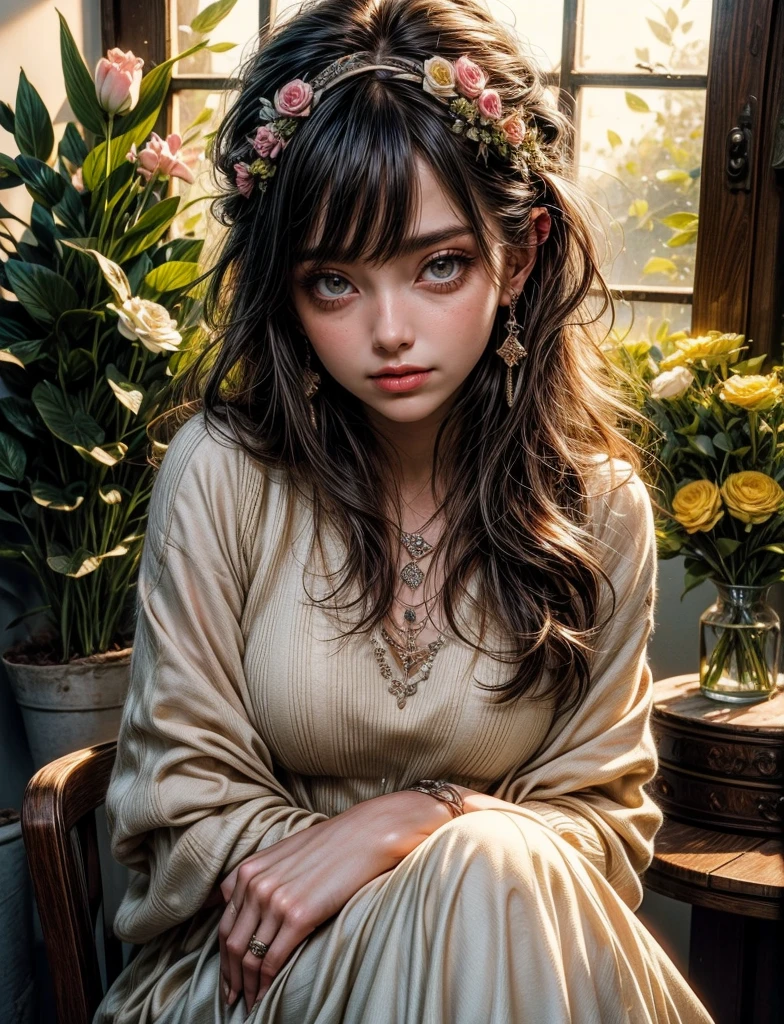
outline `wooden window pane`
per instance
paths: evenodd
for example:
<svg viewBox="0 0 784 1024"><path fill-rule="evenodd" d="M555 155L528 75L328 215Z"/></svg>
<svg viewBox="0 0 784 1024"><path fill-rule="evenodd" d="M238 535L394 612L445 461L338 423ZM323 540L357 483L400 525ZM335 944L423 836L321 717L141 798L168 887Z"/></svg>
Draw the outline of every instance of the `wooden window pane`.
<svg viewBox="0 0 784 1024"><path fill-rule="evenodd" d="M175 64L174 77L196 74L214 74L218 76L228 76L234 74L242 56L254 42L259 30L259 0L239 0L231 11L209 35L211 44L229 42L237 44L234 48L219 54L204 49ZM211 4L213 0L170 0L172 7L172 28L171 37L178 54L201 40L204 36L192 32L189 26L195 17Z"/></svg>
<svg viewBox="0 0 784 1024"><path fill-rule="evenodd" d="M635 71L639 61L652 66L653 72L703 73L707 72L712 6L712 0L674 0L671 6L660 5L646 0L583 0L582 32L578 32L577 67L593 71Z"/></svg>
<svg viewBox="0 0 784 1024"><path fill-rule="evenodd" d="M504 24L514 29L516 35L528 44L529 51L540 66L546 71L552 71L560 65L563 27L563 0L549 0L545 3L540 0L489 0L488 5L492 15Z"/></svg>
<svg viewBox="0 0 784 1024"><path fill-rule="evenodd" d="M693 286L697 220L692 219L698 214L705 100L705 90L584 88L580 90L578 108L579 177L597 203L597 214L611 239L611 250L603 267L608 281L613 285ZM645 105L647 110L631 109Z"/></svg>

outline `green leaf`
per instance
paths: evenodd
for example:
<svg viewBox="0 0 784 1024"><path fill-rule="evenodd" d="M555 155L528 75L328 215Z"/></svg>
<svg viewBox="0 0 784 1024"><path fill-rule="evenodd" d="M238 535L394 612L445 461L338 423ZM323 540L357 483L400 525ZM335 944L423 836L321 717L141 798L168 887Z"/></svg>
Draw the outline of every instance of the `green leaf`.
<svg viewBox="0 0 784 1024"><path fill-rule="evenodd" d="M686 585L681 595L681 601L688 592L707 580L710 576L710 573L705 573L697 575L693 575L687 572L684 578Z"/></svg>
<svg viewBox="0 0 784 1024"><path fill-rule="evenodd" d="M44 340L40 339L38 340L27 340L12 344L5 348L0 349L0 362L8 362L24 368L29 364L41 356L40 350Z"/></svg>
<svg viewBox="0 0 784 1024"><path fill-rule="evenodd" d="M12 290L18 300L32 317L43 324L52 324L61 313L78 305L78 294L68 280L51 270L43 266L8 260L5 265L5 272Z"/></svg>
<svg viewBox="0 0 784 1024"><path fill-rule="evenodd" d="M101 427L91 416L75 405L69 396L64 395L62 391L50 381L41 381L33 388L31 397L47 427L56 437L75 448L82 446L91 449L103 442L105 435Z"/></svg>
<svg viewBox="0 0 784 1024"><path fill-rule="evenodd" d="M0 476L17 481L22 481L26 465L26 455L22 444L15 438L10 435L0 432Z"/></svg>
<svg viewBox="0 0 784 1024"><path fill-rule="evenodd" d="M29 401L15 395L7 395L0 398L0 411L8 423L20 433L31 438L36 438L36 429L37 423L32 414L34 407Z"/></svg>
<svg viewBox="0 0 784 1024"><path fill-rule="evenodd" d="M193 262L179 261L170 261L150 271L145 277L143 283L144 290L140 294L144 297L152 298L163 293L186 288L200 275L199 265Z"/></svg>
<svg viewBox="0 0 784 1024"><path fill-rule="evenodd" d="M657 180L667 183L685 184L691 181L692 177L688 172L678 169L663 169L655 172L655 176Z"/></svg>
<svg viewBox="0 0 784 1024"><path fill-rule="evenodd" d="M0 127L1 127L12 135L14 134L14 128L15 116L13 110L8 103L4 101L0 101Z"/></svg>
<svg viewBox="0 0 784 1024"><path fill-rule="evenodd" d="M723 558L731 556L741 545L743 542L739 540L730 538L718 538L715 543L720 554Z"/></svg>
<svg viewBox="0 0 784 1024"><path fill-rule="evenodd" d="M713 436L713 443L714 447L722 451L729 452L732 450L732 443L730 438L723 432L720 432Z"/></svg>
<svg viewBox="0 0 784 1024"><path fill-rule="evenodd" d="M82 481L70 483L64 489L45 482L35 481L31 489L31 496L36 503L44 507L59 511L73 511L82 504L86 490L86 484Z"/></svg>
<svg viewBox="0 0 784 1024"><path fill-rule="evenodd" d="M61 61L68 102L75 115L84 127L100 138L105 137L106 127L106 115L98 103L93 76L86 66L63 15L57 11L60 22L60 41Z"/></svg>
<svg viewBox="0 0 784 1024"><path fill-rule="evenodd" d="M677 28L679 21L678 15L672 8L668 8L665 14L665 20L670 30L673 31Z"/></svg>
<svg viewBox="0 0 784 1024"><path fill-rule="evenodd" d="M624 94L627 105L632 111L639 112L650 112L650 108L646 101L636 94L626 90Z"/></svg>
<svg viewBox="0 0 784 1024"><path fill-rule="evenodd" d="M69 121L66 126L63 136L58 146L58 154L65 159L76 168L81 166L89 151L85 143L74 122Z"/></svg>
<svg viewBox="0 0 784 1024"><path fill-rule="evenodd" d="M697 229L692 230L678 232L665 242L664 244L670 247L679 247L694 242L697 237Z"/></svg>
<svg viewBox="0 0 784 1024"><path fill-rule="evenodd" d="M47 557L47 563L53 571L72 577L78 578L96 570L105 558L126 555L129 549L126 545L120 544L110 551L100 554L92 554L82 546L70 555L56 555Z"/></svg>
<svg viewBox="0 0 784 1024"><path fill-rule="evenodd" d="M230 42L218 42L220 43L211 44L206 47L206 50L216 53L220 53L228 51L236 47L239 44Z"/></svg>
<svg viewBox="0 0 784 1024"><path fill-rule="evenodd" d="M686 212L677 212L661 218L661 223L675 230L683 230L690 227L700 219L697 214Z"/></svg>
<svg viewBox="0 0 784 1024"><path fill-rule="evenodd" d="M622 140L620 135L612 129L607 129L607 137L610 144L613 149L622 144Z"/></svg>
<svg viewBox="0 0 784 1024"><path fill-rule="evenodd" d="M113 254L118 263L123 263L142 252L161 238L176 216L181 196L175 195L161 200L143 214L135 225L116 241Z"/></svg>
<svg viewBox="0 0 784 1024"><path fill-rule="evenodd" d="M771 544L765 545L758 549L764 551L771 551L771 552L784 555L784 544L775 544Z"/></svg>
<svg viewBox="0 0 784 1024"><path fill-rule="evenodd" d="M673 41L671 32L667 27L647 17L646 19L655 37L666 45L671 46Z"/></svg>
<svg viewBox="0 0 784 1024"><path fill-rule="evenodd" d="M639 218L644 216L648 212L649 206L648 202L643 199L637 199L631 203L628 209L628 215Z"/></svg>
<svg viewBox="0 0 784 1024"><path fill-rule="evenodd" d="M138 414L144 395L144 391L141 386L132 382L120 372L116 366L110 363L106 368L106 378L110 387L119 401L134 414Z"/></svg>
<svg viewBox="0 0 784 1024"><path fill-rule="evenodd" d="M197 14L190 24L191 30L196 33L206 34L212 31L231 11L238 0L215 0L217 1L207 6L204 10Z"/></svg>
<svg viewBox="0 0 784 1024"><path fill-rule="evenodd" d="M24 71L20 69L20 74L16 98L15 115L14 138L21 154L32 156L46 162L51 155L54 144L54 133L50 117L38 92L29 82Z"/></svg>
<svg viewBox="0 0 784 1024"><path fill-rule="evenodd" d="M731 373L743 376L750 374L755 374L759 372L767 357L765 353L761 355L744 360L738 362L729 367Z"/></svg>
<svg viewBox="0 0 784 1024"><path fill-rule="evenodd" d="M673 274L677 273L677 267L672 261L661 257L653 257L647 261L643 269L644 274L662 273Z"/></svg>
<svg viewBox="0 0 784 1024"><path fill-rule="evenodd" d="M98 488L99 497L107 504L112 505L121 503L126 498L131 497L131 492L126 488L115 484L110 485L103 485Z"/></svg>
<svg viewBox="0 0 784 1024"><path fill-rule="evenodd" d="M20 175L31 197L45 207L49 209L61 200L66 189L66 180L47 164L37 158L21 154L16 159L16 164Z"/></svg>
<svg viewBox="0 0 784 1024"><path fill-rule="evenodd" d="M78 445L74 445L75 449L84 460L94 465L103 466L113 466L118 462L122 460L127 452L128 446L121 442L116 442L109 445L100 446L94 446L89 449Z"/></svg>
<svg viewBox="0 0 784 1024"><path fill-rule="evenodd" d="M22 183L17 173L17 169L15 161L4 154L0 153L0 188L11 188L16 187Z"/></svg>
<svg viewBox="0 0 784 1024"><path fill-rule="evenodd" d="M127 299L131 297L131 290L125 271L116 263L95 249L86 248L71 241L61 240L61 244L88 253L96 260L103 275L113 292L116 302L121 304Z"/></svg>

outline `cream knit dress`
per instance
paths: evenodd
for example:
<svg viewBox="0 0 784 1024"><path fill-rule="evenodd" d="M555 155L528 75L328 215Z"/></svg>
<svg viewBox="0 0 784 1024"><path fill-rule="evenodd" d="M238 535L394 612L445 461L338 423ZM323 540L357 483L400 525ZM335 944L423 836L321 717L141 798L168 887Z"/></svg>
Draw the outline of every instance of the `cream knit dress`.
<svg viewBox="0 0 784 1024"><path fill-rule="evenodd" d="M176 432L155 482L139 577L138 616L127 699L106 806L115 858L132 869L131 882L114 921L118 936L141 947L109 990L94 1017L96 1024L211 1024L246 1020L243 996L227 1011L221 991L217 929L223 908L202 906L216 882L249 855L363 800L406 787L422 777L445 778L510 802L510 809L473 811L442 825L394 868L372 880L297 947L249 1018L255 1024L673 1024L711 1024L711 1018L666 954L634 914L643 899L639 875L650 863L662 814L642 787L656 772L656 754L650 730L652 679L646 657L656 586L656 552L651 503L642 481L620 460L597 462L597 493L614 481L618 489L592 500L592 531L618 594L617 613L599 641L591 695L567 718L527 699L499 708L472 680L494 683L510 678L511 668L476 652L449 632L428 677L401 710L380 673L369 636L357 635L339 651L335 614L309 605L304 588L317 597L334 586L306 566L313 529L307 501L287 488L283 470L267 470L209 429L201 412ZM337 535L330 529L327 559L335 570L342 562Z"/></svg>

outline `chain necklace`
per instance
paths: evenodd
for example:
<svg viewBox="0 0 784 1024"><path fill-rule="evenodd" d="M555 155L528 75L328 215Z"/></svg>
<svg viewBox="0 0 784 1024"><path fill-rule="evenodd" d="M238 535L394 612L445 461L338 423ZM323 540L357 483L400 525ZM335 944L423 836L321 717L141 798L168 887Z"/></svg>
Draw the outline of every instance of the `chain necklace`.
<svg viewBox="0 0 784 1024"><path fill-rule="evenodd" d="M393 623L394 628L404 639L401 645L382 624L381 635L390 648L399 655L405 675L403 679L395 678L385 654L384 648L372 633L370 638L374 648L374 652L382 677L390 681L388 691L396 697L398 708L402 710L405 706L408 697L416 693L419 682L428 678L436 655L446 642L442 633L424 647L417 647L416 640L428 622L428 614L417 626L416 609L427 604L426 600L416 605L404 604L406 627L402 628ZM399 539L412 559L399 573L401 581L414 592L422 583L426 575L416 563L432 551L432 547L421 534L401 531ZM411 672L419 672L419 678L410 679Z"/></svg>

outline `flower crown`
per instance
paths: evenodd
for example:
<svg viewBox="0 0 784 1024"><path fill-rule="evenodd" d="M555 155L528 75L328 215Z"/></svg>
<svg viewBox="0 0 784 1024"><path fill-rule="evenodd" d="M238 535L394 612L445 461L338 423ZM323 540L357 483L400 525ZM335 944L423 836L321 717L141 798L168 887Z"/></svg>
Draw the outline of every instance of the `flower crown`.
<svg viewBox="0 0 784 1024"><path fill-rule="evenodd" d="M421 82L423 90L447 105L454 117L451 130L479 143L477 158L481 155L487 165L489 147L502 158L512 160L524 174L543 166L542 141L538 126L526 124L524 113L520 108L504 111L499 93L487 87L487 74L465 54L454 62L437 55L421 62L397 57L385 58L383 63L377 63L368 51L360 51L340 58L331 64L310 83L300 78L293 79L277 90L272 103L265 97L260 98L261 124L247 140L253 160L234 162L237 190L248 199L257 187L263 193L277 170L276 160L288 144L302 119L309 116L326 90L342 79L368 70L381 69L393 71L392 77Z"/></svg>

